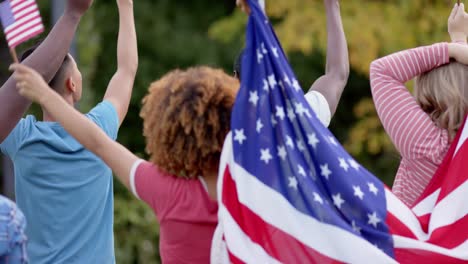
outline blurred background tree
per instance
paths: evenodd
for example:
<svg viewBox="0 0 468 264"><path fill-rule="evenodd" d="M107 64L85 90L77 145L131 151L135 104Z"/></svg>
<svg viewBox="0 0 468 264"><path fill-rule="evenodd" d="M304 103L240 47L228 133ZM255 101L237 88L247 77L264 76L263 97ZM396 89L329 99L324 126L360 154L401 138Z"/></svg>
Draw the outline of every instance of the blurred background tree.
<svg viewBox="0 0 468 264"><path fill-rule="evenodd" d="M446 0L357 0L349 1L341 0L341 9L350 52L351 74L337 113L330 128L351 154L366 167L390 186L400 159L385 133L376 114L370 93L368 74L369 64L373 59L400 50L447 40L446 21L454 1ZM120 130L118 141L145 158L144 149L145 143L142 134L142 124L139 114L142 99L150 83L174 68L184 68L202 64L223 68L230 74L235 59L242 48L246 18L244 14L235 9L235 0L214 1L206 0L188 1L152 0L135 0L135 14L139 45L139 68L129 113ZM325 13L322 0L296 0L280 1L266 0L267 11L299 80L305 91L324 72L326 48L326 26ZM116 68L116 44L118 28L118 16L115 0L98 0L82 20L77 37L79 62L84 78L84 97L80 107L84 113L101 100L107 85ZM117 263L159 263L158 240L158 226L151 209L136 199L116 181L115 190L115 239ZM4 81L8 74L6 70L10 61L4 38L0 32L0 81ZM50 1L40 1L41 11L46 24L50 25ZM31 45L32 41L21 46L18 51ZM41 114L36 106L31 111L36 114Z"/></svg>

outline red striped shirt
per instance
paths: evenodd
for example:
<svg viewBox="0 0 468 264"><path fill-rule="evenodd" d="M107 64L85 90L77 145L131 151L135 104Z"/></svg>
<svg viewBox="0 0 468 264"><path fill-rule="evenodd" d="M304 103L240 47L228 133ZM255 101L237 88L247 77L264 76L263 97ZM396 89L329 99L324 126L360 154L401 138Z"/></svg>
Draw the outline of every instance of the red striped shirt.
<svg viewBox="0 0 468 264"><path fill-rule="evenodd" d="M402 158L393 187L393 191L397 197L410 206L418 199L428 184L446 154L450 144L447 131L437 127L428 114L423 111L404 84L408 81L419 75L449 62L448 47L447 43L443 43L399 52L374 61L371 65L370 74L372 93L377 112L386 131L399 152Z"/></svg>

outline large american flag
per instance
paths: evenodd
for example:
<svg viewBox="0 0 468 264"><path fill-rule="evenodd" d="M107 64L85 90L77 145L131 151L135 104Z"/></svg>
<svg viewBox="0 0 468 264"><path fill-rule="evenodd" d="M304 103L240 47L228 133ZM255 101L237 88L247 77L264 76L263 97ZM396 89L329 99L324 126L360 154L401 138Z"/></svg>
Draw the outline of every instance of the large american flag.
<svg viewBox="0 0 468 264"><path fill-rule="evenodd" d="M44 27L41 18L38 7L35 0L7 0L0 3L0 18L9 47L14 48L20 44L36 36L44 31Z"/></svg>
<svg viewBox="0 0 468 264"><path fill-rule="evenodd" d="M228 252L226 262L237 263L468 263L468 186L466 165L468 128L464 128L462 137L455 141L446 159L418 204L410 209L394 195L383 183L355 161L338 142L328 129L323 126L305 100L303 92L289 65L271 26L256 0L248 0L252 10L248 23L246 49L242 67L241 87L233 111L231 125L232 130L226 140L222 153L218 185L220 206L219 213L219 226Z"/></svg>

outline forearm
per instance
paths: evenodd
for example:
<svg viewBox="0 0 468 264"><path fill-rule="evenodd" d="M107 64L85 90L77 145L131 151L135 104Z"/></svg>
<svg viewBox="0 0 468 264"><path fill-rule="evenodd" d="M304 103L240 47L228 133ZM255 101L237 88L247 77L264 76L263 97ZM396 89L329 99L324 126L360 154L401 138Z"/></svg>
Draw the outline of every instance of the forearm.
<svg viewBox="0 0 468 264"><path fill-rule="evenodd" d="M117 50L117 58L118 70L127 71L131 75L135 76L138 66L137 38L136 33L134 20L133 5L132 3L123 3L119 5L119 32Z"/></svg>
<svg viewBox="0 0 468 264"><path fill-rule="evenodd" d="M118 67L116 72L112 78L107 89L104 99L110 101L116 107L119 117L120 122L122 122L127 113L131 97L136 73L138 66L138 61L137 42L132 3L130 1L119 4L119 13L120 21L117 51L117 59Z"/></svg>
<svg viewBox="0 0 468 264"><path fill-rule="evenodd" d="M370 68L371 89L378 88L372 86L372 82L375 80L390 82L397 85L402 85L408 81L423 73L433 69L449 62L450 51L447 43L440 43L429 46L425 46L398 52L373 61ZM456 46L457 44L450 44Z"/></svg>
<svg viewBox="0 0 468 264"><path fill-rule="evenodd" d="M325 0L325 4L327 19L327 56L326 74L331 76L346 83L349 75L349 60L347 43L345 34L340 13L340 8L338 0L331 1Z"/></svg>
<svg viewBox="0 0 468 264"><path fill-rule="evenodd" d="M60 66L64 58L67 53L75 32L80 19L78 16L70 14L64 14L59 20L45 40L23 63L38 71L42 75L46 81L50 81ZM0 90L0 143L4 140L19 120L30 106L30 101L20 96L15 88L16 84L13 78L10 77L4 84Z"/></svg>

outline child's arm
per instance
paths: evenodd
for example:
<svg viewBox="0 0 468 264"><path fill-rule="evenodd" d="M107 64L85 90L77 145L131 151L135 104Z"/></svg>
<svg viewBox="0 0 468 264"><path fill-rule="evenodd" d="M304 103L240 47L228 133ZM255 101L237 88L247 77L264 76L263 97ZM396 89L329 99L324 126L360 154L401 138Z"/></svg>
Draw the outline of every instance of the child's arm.
<svg viewBox="0 0 468 264"><path fill-rule="evenodd" d="M53 77L63 61L68 51L81 17L88 8L92 4L92 0L69 0L65 11L45 40L23 63L36 70L48 81ZM9 78L2 86L0 90L0 143L7 137L23 115L30 106L30 101L18 94L15 88L15 82L13 78Z"/></svg>
<svg viewBox="0 0 468 264"><path fill-rule="evenodd" d="M9 68L15 72L13 76L17 83L19 94L33 101L38 103L49 113L76 139L86 148L102 159L115 173L118 178L126 187L130 189L129 177L132 166L139 158L124 147L110 138L94 123L64 101L62 97L51 89L37 72L27 66L16 64Z"/></svg>
<svg viewBox="0 0 468 264"><path fill-rule="evenodd" d="M119 32L117 50L117 70L110 82L104 96L104 100L108 100L113 104L117 111L120 123L122 123L127 113L129 105L134 84L135 77L138 66L138 59L137 42L134 19L133 8L133 0L117 0L119 12Z"/></svg>
<svg viewBox="0 0 468 264"><path fill-rule="evenodd" d="M350 68L349 70L348 48L340 14L339 0L324 0L325 4L327 19L327 24L328 40L326 68L325 74L315 81L311 87L310 91L314 90L320 92L326 99L329 105L332 117L333 116L337 108L340 98L348 79Z"/></svg>

